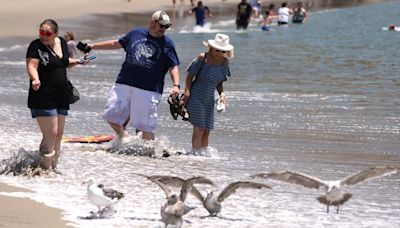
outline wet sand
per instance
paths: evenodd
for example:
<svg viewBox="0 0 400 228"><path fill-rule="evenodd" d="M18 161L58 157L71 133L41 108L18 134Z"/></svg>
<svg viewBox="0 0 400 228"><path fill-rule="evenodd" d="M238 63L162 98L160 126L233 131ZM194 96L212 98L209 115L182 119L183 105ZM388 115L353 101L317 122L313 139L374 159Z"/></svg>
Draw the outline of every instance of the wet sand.
<svg viewBox="0 0 400 228"><path fill-rule="evenodd" d="M41 203L36 202L32 200L24 198L12 197L0 195L0 227L34 228L53 227L71 227L73 226L68 226L66 221L62 220L62 211L58 209L49 207ZM27 192L28 190L7 185L3 183L0 183L0 192Z"/></svg>

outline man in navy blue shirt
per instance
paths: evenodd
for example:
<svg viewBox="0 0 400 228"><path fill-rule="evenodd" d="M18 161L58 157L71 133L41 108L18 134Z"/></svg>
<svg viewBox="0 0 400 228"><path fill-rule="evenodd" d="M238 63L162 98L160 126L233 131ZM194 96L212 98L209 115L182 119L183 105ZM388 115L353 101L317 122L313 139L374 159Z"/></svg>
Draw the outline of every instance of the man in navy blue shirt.
<svg viewBox="0 0 400 228"><path fill-rule="evenodd" d="M152 19L148 28L138 28L132 30L119 39L110 40L91 44L87 44L89 49L116 49L123 48L126 53L125 60L119 73L115 83L111 89L105 109L102 117L108 122L117 135L113 141L112 147L117 148L120 144L123 137L127 135L123 127L124 123L130 118L130 126L142 132L142 138L149 140L155 138L154 134L157 124L158 111L164 84L165 75L169 70L173 84L173 88L169 93L180 93L178 64L179 66L179 61L173 41L163 33L172 25L169 16L163 11L157 11L152 15Z"/></svg>
<svg viewBox="0 0 400 228"><path fill-rule="evenodd" d="M190 15L194 13L195 13L196 19L196 25L203 26L205 23L205 18L211 16L211 14L209 8L206 6L204 6L202 1L198 1L197 7L194 8L189 11L189 13Z"/></svg>

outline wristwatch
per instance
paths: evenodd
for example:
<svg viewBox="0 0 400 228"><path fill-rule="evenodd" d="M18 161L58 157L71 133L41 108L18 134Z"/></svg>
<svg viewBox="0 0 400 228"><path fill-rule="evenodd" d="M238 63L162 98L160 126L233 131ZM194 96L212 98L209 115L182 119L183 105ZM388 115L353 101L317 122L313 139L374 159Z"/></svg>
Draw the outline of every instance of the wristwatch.
<svg viewBox="0 0 400 228"><path fill-rule="evenodd" d="M180 85L179 84L175 84L172 86L177 87L179 88L177 89L180 89Z"/></svg>

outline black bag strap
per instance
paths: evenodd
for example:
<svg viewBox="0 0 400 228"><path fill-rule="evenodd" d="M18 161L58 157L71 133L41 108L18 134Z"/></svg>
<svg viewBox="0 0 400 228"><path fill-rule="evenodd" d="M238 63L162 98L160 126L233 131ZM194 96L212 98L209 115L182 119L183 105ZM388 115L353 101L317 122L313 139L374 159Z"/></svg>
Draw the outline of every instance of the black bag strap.
<svg viewBox="0 0 400 228"><path fill-rule="evenodd" d="M203 66L206 59L206 54L208 53L204 53L204 57L198 70L196 74L193 76L192 83L192 85L195 80L197 76L201 70Z"/></svg>

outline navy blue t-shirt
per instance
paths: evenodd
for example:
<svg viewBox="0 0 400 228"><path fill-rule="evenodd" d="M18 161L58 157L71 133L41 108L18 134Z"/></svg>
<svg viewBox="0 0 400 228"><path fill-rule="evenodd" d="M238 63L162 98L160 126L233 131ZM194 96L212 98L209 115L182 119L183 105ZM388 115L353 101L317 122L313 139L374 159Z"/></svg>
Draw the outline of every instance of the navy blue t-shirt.
<svg viewBox="0 0 400 228"><path fill-rule="evenodd" d="M196 24L202 26L204 25L205 21L206 12L210 10L209 9L207 6L204 6L200 7L196 7L191 10L193 12L195 12L196 18Z"/></svg>
<svg viewBox="0 0 400 228"><path fill-rule="evenodd" d="M147 28L140 28L132 30L123 37L118 40L126 52L126 57L119 74L116 83L124 84L150 91L154 91L162 94L164 85L164 81L165 75L170 67L179 65L179 61L173 41L168 36L158 37L151 37Z"/></svg>

